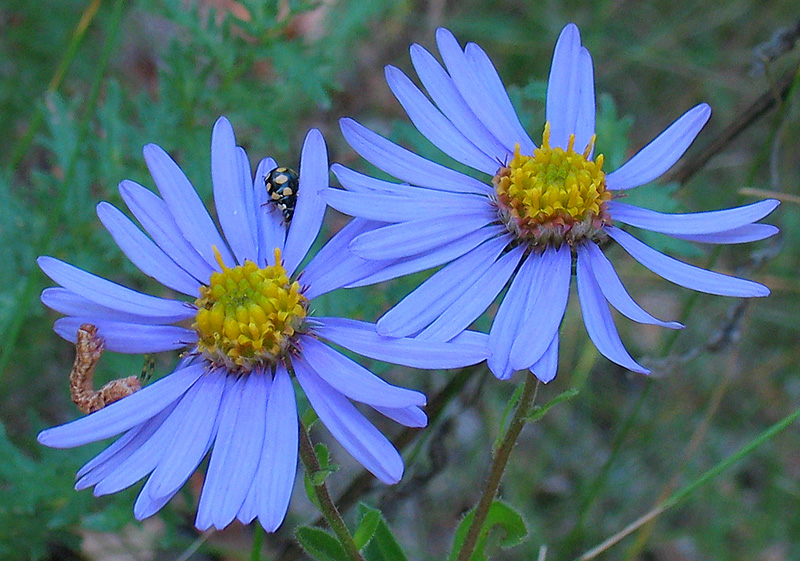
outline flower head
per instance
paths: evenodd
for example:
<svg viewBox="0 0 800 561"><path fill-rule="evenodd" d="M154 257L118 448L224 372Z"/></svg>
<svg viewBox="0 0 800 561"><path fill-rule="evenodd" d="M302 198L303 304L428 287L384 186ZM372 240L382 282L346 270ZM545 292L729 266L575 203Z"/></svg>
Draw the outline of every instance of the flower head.
<svg viewBox="0 0 800 561"><path fill-rule="evenodd" d="M245 151L237 146L230 122L221 117L214 127L211 145L211 167L215 202L223 238L186 176L172 159L156 145L146 145L143 154L161 196L133 182L122 181L119 193L146 233L108 202L97 205L98 216L121 249L144 273L189 299L158 298L128 289L50 257L39 258L40 268L61 287L45 289L41 301L66 316L56 321L55 332L73 343L80 325L94 325L107 350L132 354L188 349L172 374L86 417L39 433L40 444L63 449L123 435L78 471L76 489L94 488L95 495L115 493L148 476L133 509L139 520L155 513L175 495L211 449L209 465L200 497L196 522L198 529L223 528L236 518L247 524L257 517L267 531L274 531L285 518L295 478L298 442L298 418L292 375L296 378L318 416L341 445L381 481L392 484L402 477L403 461L396 449L350 402L359 401L405 426L420 427L427 423L424 394L389 384L323 342L328 341L372 358L422 368L446 368L480 362L487 356L485 335L469 333L449 343L379 337L372 324L339 318L313 317L312 299L341 285L328 272L341 247L338 235L311 260L302 275L297 270L319 232L326 207L318 192L329 184L325 141L316 129L307 134L302 151L297 191L289 223L284 209L269 200L264 178L278 166L270 157L259 162L254 181Z"/></svg>
<svg viewBox="0 0 800 561"><path fill-rule="evenodd" d="M681 157L710 117L710 107L703 103L688 111L619 169L607 172L601 155L595 156L595 104L593 63L574 23L565 27L556 43L547 91L546 118L541 146L537 146L521 125L496 70L484 50L470 42L464 49L447 29L439 29L435 35L444 66L420 45L411 46L411 59L427 96L403 73L392 65L386 68L387 83L419 131L448 156L489 176L484 182L416 155L347 118L340 125L349 144L369 162L403 182L398 184L372 178L336 164L331 168L345 189L326 189L322 195L330 205L368 224L348 245L355 259L371 260L382 272L359 282L371 282L444 264L443 268L377 321L379 334L446 340L457 335L483 313L508 283L508 289L491 326L489 366L498 378L507 379L517 370L529 369L545 383L556 375L559 329L567 303L574 259L579 297L588 334L602 354L618 364L637 372L648 373L626 351L616 330L608 304L633 321L681 329L680 323L659 321L633 302L600 247L611 239L651 271L681 286L712 294L746 297L766 296L770 290L757 283L697 268L662 254L615 225L614 221L695 242L729 244L760 240L778 232L772 225L756 224L778 205L773 199L722 211L675 215L649 211L617 200L622 192L657 179Z"/></svg>

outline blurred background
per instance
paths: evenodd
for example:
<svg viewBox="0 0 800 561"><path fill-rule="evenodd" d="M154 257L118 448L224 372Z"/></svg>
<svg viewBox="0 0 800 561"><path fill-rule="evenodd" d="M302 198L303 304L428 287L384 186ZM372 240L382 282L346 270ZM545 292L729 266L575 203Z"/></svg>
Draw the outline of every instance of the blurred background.
<svg viewBox="0 0 800 561"><path fill-rule="evenodd" d="M749 302L695 294L656 277L614 246L608 250L631 294L656 316L688 324L679 334L617 318L620 332L632 355L654 370L649 379L623 370L599 355L587 337L574 296L564 321L559 376L540 391L539 404L572 387L580 393L525 429L508 468L500 496L522 512L530 533L522 544L495 553L496 559L529 560L546 544L549 560L572 559L639 517L800 405L798 324L800 281L800 120L798 82L800 21L795 0L703 2L600 0L596 1L344 0L258 2L254 0L113 1L69 0L54 3L2 0L0 12L0 376L0 559L70 560L246 559L252 530L235 524L224 531L202 537L192 526L202 470L160 514L139 524L131 510L138 487L100 500L72 489L75 471L103 445L57 452L35 444L38 430L79 416L69 399L68 380L74 349L50 330L56 315L42 307L37 296L50 283L35 266L35 256L50 254L138 290L169 297L170 293L129 264L96 218L93 207L102 199L123 206L115 186L125 178L153 187L140 154L144 143L157 143L176 159L210 206L209 140L213 121L226 114L254 163L266 155L296 169L301 141L309 127L318 127L326 137L331 160L373 173L343 142L336 119L348 115L425 156L453 165L415 131L384 83L383 66L393 63L414 77L407 49L415 41L435 51L434 29L446 25L462 42L477 41L491 56L532 138L541 137L547 74L556 37L566 22L576 22L594 58L599 110L597 152L606 154L608 171L617 167L684 112L703 100L713 106L713 118L684 158L661 182L635 190L631 202L667 212L713 210L777 196L784 204L767 220L783 230L779 238L719 250L648 235L646 242L694 264L758 280L773 289L771 298ZM358 499L381 508L411 560L444 559L461 516L477 501L509 401L523 374L501 384L481 367L460 372L419 372L371 362L370 367L389 380L426 391L440 410L429 428L408 438L406 477L391 489L367 480ZM800 560L800 427L792 426L600 558L652 561ZM366 289L336 292L318 301L316 312L375 320L425 277L418 275ZM293 559L300 553L291 545L296 525L312 523L316 513L298 484L284 528L265 540L265 559ZM141 372L145 359L108 353L100 364L97 383ZM331 443L334 459L342 468L328 480L336 497L360 473L352 459ZM329 209L321 242L348 220ZM154 378L168 374L178 356L156 356ZM398 426L381 423L387 434L398 435Z"/></svg>

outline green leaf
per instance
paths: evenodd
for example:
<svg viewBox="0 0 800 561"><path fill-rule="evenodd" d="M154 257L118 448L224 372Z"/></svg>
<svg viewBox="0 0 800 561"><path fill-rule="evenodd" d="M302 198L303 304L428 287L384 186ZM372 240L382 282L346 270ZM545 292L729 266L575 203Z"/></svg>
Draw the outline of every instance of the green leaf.
<svg viewBox="0 0 800 561"><path fill-rule="evenodd" d="M346 553L342 546L333 535L319 528L309 527L299 527L295 532L295 536L302 547L312 558L318 561L348 561Z"/></svg>
<svg viewBox="0 0 800 561"><path fill-rule="evenodd" d="M500 537L498 545L503 548L508 548L519 544L528 534L527 527L521 515L510 506L500 501L494 501L490 508L487 517L481 530L475 548L471 557L471 561L485 561L487 557L485 551L490 532L495 526L499 526L505 533ZM448 561L455 561L463 544L475 514L474 508L464 517L456 531L452 550Z"/></svg>
<svg viewBox="0 0 800 561"><path fill-rule="evenodd" d="M565 391L541 406L534 406L531 412L526 419L526 421L531 423L536 422L546 415L552 407L562 402L564 402L578 395L579 390L574 388Z"/></svg>
<svg viewBox="0 0 800 561"><path fill-rule="evenodd" d="M366 561L409 561L399 543L393 534L381 512L363 503L359 504L359 515L361 518L361 525L366 525L367 518L378 519L372 536L363 551Z"/></svg>
<svg viewBox="0 0 800 561"><path fill-rule="evenodd" d="M380 511L366 507L363 511L363 515L360 520L357 528L353 535L354 542L359 551L363 549L372 539L383 518Z"/></svg>

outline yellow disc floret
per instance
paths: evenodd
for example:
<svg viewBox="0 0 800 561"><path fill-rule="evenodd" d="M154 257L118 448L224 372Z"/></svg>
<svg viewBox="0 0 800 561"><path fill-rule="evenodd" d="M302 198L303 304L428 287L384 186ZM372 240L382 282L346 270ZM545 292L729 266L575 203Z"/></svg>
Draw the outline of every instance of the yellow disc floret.
<svg viewBox="0 0 800 561"><path fill-rule="evenodd" d="M571 242L600 233L606 218L605 203L612 198L606 187L605 175L602 169L604 158L601 154L594 160L589 159L596 138L591 139L583 155L574 151L575 136L571 135L566 151L560 147L553 148L549 145L550 127L548 122L544 130L542 146L534 150L533 156L522 155L517 144L513 158L507 166L502 167L493 179L501 217L510 230L524 240L536 243Z"/></svg>
<svg viewBox="0 0 800 561"><path fill-rule="evenodd" d="M244 265L229 268L224 265L215 247L215 253L223 272L212 273L209 285L200 288L200 297L195 302L198 309L193 326L199 336L198 349L213 362L234 370L248 372L257 366L275 363L282 354L286 352L295 333L302 325L307 314L308 301L300 291L300 283L291 280L281 262L280 249L275 250L276 264L262 269L250 261L245 261Z"/></svg>

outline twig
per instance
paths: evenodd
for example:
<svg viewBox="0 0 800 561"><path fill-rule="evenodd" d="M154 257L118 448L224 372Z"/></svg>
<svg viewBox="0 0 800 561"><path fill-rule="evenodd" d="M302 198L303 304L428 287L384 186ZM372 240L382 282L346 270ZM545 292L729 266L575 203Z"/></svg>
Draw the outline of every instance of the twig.
<svg viewBox="0 0 800 561"><path fill-rule="evenodd" d="M525 373L526 379L522 394L517 405L514 416L499 447L495 453L486 487L475 510L475 513L461 548L457 557L457 561L468 561L471 557L491 506L494 500L512 451L521 431L527 422L527 418L538 391L539 381L531 374Z"/></svg>
<svg viewBox="0 0 800 561"><path fill-rule="evenodd" d="M326 484L323 480L321 484L313 486L319 505L320 510L328 524L338 538L349 558L353 561L364 561L339 511L333 501ZM306 471L307 476L311 477L315 473L319 472L321 468L307 429L300 420L299 435L300 439L299 454Z"/></svg>
<svg viewBox="0 0 800 561"><path fill-rule="evenodd" d="M718 134L716 138L701 151L683 159L681 164L670 174L666 177L666 181L675 181L681 184L685 183L705 166L712 157L724 149L745 130L756 122L779 103L786 99L797 77L798 67L785 73L776 83L774 87L763 93L749 106L742 111L737 118Z"/></svg>

